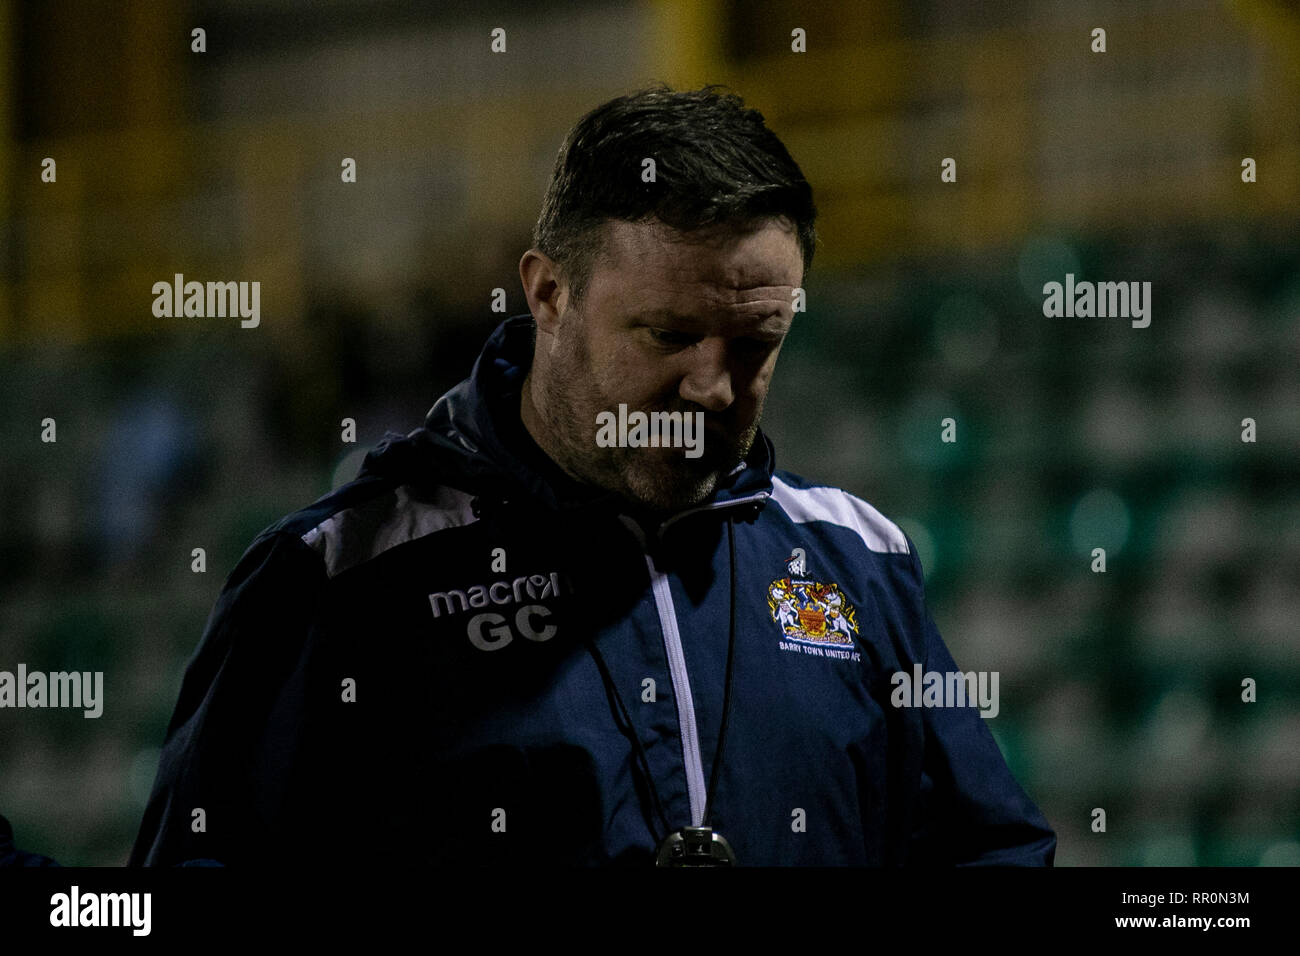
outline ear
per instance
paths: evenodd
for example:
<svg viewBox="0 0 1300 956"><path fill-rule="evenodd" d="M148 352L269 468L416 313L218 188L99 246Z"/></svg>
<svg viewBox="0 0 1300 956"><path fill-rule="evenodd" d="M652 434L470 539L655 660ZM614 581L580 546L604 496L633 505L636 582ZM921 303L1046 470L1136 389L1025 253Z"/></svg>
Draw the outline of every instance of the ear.
<svg viewBox="0 0 1300 956"><path fill-rule="evenodd" d="M559 325L559 318L568 296L567 284L560 278L558 267L546 254L535 248L530 248L521 258L519 265L520 278L530 311L540 332L553 335Z"/></svg>

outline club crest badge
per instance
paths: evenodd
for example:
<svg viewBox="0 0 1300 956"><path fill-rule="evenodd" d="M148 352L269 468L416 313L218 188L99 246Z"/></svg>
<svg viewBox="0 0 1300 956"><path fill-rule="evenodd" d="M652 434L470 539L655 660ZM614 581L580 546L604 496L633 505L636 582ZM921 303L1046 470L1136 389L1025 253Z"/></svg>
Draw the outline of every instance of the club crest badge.
<svg viewBox="0 0 1300 956"><path fill-rule="evenodd" d="M781 629L784 640L823 647L852 646L854 635L859 633L855 612L836 583L823 583L807 577L806 552L801 548L795 548L786 563L788 575L772 582L768 590L768 605L773 620Z"/></svg>

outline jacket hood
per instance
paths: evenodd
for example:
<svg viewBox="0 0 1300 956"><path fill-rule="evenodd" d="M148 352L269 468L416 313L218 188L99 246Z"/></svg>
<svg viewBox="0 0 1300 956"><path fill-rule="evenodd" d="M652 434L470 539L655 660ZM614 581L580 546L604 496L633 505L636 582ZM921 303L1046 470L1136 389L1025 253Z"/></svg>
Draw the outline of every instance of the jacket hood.
<svg viewBox="0 0 1300 956"><path fill-rule="evenodd" d="M507 318L492 332L467 378L438 399L426 416L423 426L404 436L390 431L366 456L357 478L378 474L408 482L430 480L459 487L485 502L520 503L523 499L556 511L593 508L635 514L638 508L618 495L575 482L547 458L537 461L538 450L531 455L518 411L522 384L532 361L535 326L530 313ZM751 504L760 506L771 491L775 459L772 444L760 428L749 454L706 501L670 516L656 515L662 529L690 513L724 510L732 514L732 505Z"/></svg>

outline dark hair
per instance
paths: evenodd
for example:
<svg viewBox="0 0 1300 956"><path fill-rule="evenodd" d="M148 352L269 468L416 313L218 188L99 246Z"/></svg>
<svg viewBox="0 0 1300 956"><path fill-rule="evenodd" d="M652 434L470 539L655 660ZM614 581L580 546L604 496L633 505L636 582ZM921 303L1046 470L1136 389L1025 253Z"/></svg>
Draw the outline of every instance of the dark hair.
<svg viewBox="0 0 1300 956"><path fill-rule="evenodd" d="M720 84L709 84L696 91L676 91L662 84L610 100L588 113L570 130L559 152L533 235L533 245L555 261L575 303L581 301L604 245L602 225L609 219L640 222L655 218L683 233L743 228L765 218L782 217L795 226L806 276L814 255L816 210L810 186L779 138L767 127L760 111L745 107L739 95L715 93ZM642 182L642 160L648 156L655 160L656 183Z"/></svg>

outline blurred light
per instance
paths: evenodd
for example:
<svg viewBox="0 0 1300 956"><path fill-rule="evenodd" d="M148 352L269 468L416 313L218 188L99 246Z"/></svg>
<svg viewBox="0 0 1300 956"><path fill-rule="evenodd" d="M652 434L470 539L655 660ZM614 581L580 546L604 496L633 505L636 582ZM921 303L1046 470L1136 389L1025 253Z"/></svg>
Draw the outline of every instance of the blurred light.
<svg viewBox="0 0 1300 956"><path fill-rule="evenodd" d="M1175 690L1164 695L1160 701L1146 731L1143 735L1143 742L1151 758L1158 760L1186 757L1203 750L1202 743L1210 723L1208 709L1202 699L1184 690Z"/></svg>
<svg viewBox="0 0 1300 956"><path fill-rule="evenodd" d="M1083 554L1090 554L1094 548L1100 547L1106 550L1108 557L1121 551L1127 540L1131 522L1129 508L1118 495L1107 489L1094 489L1083 496L1075 505L1070 521L1070 532L1074 549Z"/></svg>
<svg viewBox="0 0 1300 956"><path fill-rule="evenodd" d="M1300 866L1300 842L1292 841L1283 841L1272 844L1265 850L1260 859L1259 866Z"/></svg>
<svg viewBox="0 0 1300 956"><path fill-rule="evenodd" d="M1027 241L1020 255L1018 269L1021 286L1028 297L1041 303L1044 284L1050 281L1064 282L1067 273L1073 273L1077 279L1081 279L1081 269L1078 257L1073 248L1062 240L1052 237L1033 237Z"/></svg>
<svg viewBox="0 0 1300 956"><path fill-rule="evenodd" d="M964 421L959 403L940 394L928 393L915 397L900 417L899 424L900 445L905 456L912 463L928 467L934 467L951 458L951 445L942 442L943 418L954 418L957 424L957 445L967 438L962 427L969 427Z"/></svg>
<svg viewBox="0 0 1300 956"><path fill-rule="evenodd" d="M1147 843L1142 853L1142 866L1196 866L1195 845L1190 835L1178 834L1154 839Z"/></svg>
<svg viewBox="0 0 1300 956"><path fill-rule="evenodd" d="M1143 402L1141 395L1126 382L1113 379L1097 386L1083 416L1082 432L1089 454L1095 458L1126 463L1139 461L1150 456L1154 445L1153 436L1156 428L1147 404Z"/></svg>
<svg viewBox="0 0 1300 956"><path fill-rule="evenodd" d="M957 370L973 370L985 364L996 350L998 338L997 318L983 303L973 296L955 295L945 300L939 307L934 318L934 330L935 346L948 364Z"/></svg>

